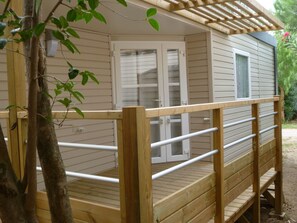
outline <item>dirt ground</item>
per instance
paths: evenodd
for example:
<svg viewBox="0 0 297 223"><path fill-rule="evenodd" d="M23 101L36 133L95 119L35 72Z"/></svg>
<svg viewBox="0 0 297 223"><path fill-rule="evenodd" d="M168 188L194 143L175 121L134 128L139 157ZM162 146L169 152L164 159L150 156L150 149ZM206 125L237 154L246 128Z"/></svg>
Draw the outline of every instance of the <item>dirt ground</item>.
<svg viewBox="0 0 297 223"><path fill-rule="evenodd" d="M270 223L293 223L297 222L297 129L283 129L283 161L284 165L283 168L284 176L283 180L285 201L284 206L284 211L286 214L284 219L280 220L273 218L269 218L269 213L272 210L268 207L262 207L262 214L263 218L261 222Z"/></svg>

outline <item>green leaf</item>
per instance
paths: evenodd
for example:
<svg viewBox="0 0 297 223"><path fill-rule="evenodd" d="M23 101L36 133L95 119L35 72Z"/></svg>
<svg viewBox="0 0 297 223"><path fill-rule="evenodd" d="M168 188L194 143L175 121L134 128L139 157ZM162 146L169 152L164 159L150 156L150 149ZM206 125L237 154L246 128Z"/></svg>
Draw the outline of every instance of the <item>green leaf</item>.
<svg viewBox="0 0 297 223"><path fill-rule="evenodd" d="M40 23L34 28L34 32L35 36L39 36L44 32L46 24L44 23Z"/></svg>
<svg viewBox="0 0 297 223"><path fill-rule="evenodd" d="M52 24L53 23L54 24L60 29L62 28L62 24L61 24L60 20L54 17L51 19Z"/></svg>
<svg viewBox="0 0 297 223"><path fill-rule="evenodd" d="M58 96L63 93L62 92L60 89L54 89L55 95L56 96Z"/></svg>
<svg viewBox="0 0 297 223"><path fill-rule="evenodd" d="M6 107L5 110L9 110L13 108L16 108L18 106L14 105L10 105Z"/></svg>
<svg viewBox="0 0 297 223"><path fill-rule="evenodd" d="M124 6L127 7L127 3L126 0L117 0L117 2L118 2Z"/></svg>
<svg viewBox="0 0 297 223"><path fill-rule="evenodd" d="M35 0L35 13L38 14L40 10L42 2L42 0Z"/></svg>
<svg viewBox="0 0 297 223"><path fill-rule="evenodd" d="M93 16L90 12L86 12L84 13L83 14L83 19L84 19L86 23L88 23L92 20Z"/></svg>
<svg viewBox="0 0 297 223"><path fill-rule="evenodd" d="M0 39L0 49L4 49L8 41L7 39Z"/></svg>
<svg viewBox="0 0 297 223"><path fill-rule="evenodd" d="M154 19L150 18L151 19L148 19L149 24L156 30L159 31L160 27L158 21Z"/></svg>
<svg viewBox="0 0 297 223"><path fill-rule="evenodd" d="M82 76L82 83L81 81L82 85L86 85L86 84L88 81L89 76L88 75L84 73Z"/></svg>
<svg viewBox="0 0 297 223"><path fill-rule="evenodd" d="M68 48L72 53L75 53L75 51L79 53L80 53L80 52L76 46L68 39L61 41L61 45L62 44Z"/></svg>
<svg viewBox="0 0 297 223"><path fill-rule="evenodd" d="M33 31L31 30L23 30L17 33L21 36L21 41L25 41L30 39L30 37L31 39L33 35Z"/></svg>
<svg viewBox="0 0 297 223"><path fill-rule="evenodd" d="M66 31L68 34L76 38L80 38L80 37L76 31L75 30L71 28L67 28Z"/></svg>
<svg viewBox="0 0 297 223"><path fill-rule="evenodd" d="M97 8L99 4L99 0L88 0L89 5L92 10L96 9Z"/></svg>
<svg viewBox="0 0 297 223"><path fill-rule="evenodd" d="M89 76L93 82L94 82L99 85L99 81L95 76L94 74L90 72L89 75Z"/></svg>
<svg viewBox="0 0 297 223"><path fill-rule="evenodd" d="M68 27L69 25L65 17L64 16L60 16L60 18L59 19L62 26L63 29L64 27L64 29Z"/></svg>
<svg viewBox="0 0 297 223"><path fill-rule="evenodd" d="M80 115L80 116L84 118L84 114L80 109L76 107L72 107L71 109L75 110L76 113Z"/></svg>
<svg viewBox="0 0 297 223"><path fill-rule="evenodd" d="M67 108L68 108L72 101L70 99L66 98L63 99L58 100L58 102L59 102L65 106Z"/></svg>
<svg viewBox="0 0 297 223"><path fill-rule="evenodd" d="M152 8L148 9L146 13L147 17L151 17L157 14L157 9L155 8Z"/></svg>
<svg viewBox="0 0 297 223"><path fill-rule="evenodd" d="M96 11L92 11L93 16L98 20L101 22L105 23L106 25L107 23L107 22L104 16L100 13Z"/></svg>
<svg viewBox="0 0 297 223"><path fill-rule="evenodd" d="M64 34L57 30L53 30L52 32L54 37L59 40L62 41L66 40L65 39Z"/></svg>
<svg viewBox="0 0 297 223"><path fill-rule="evenodd" d="M66 17L69 22L71 22L75 21L77 17L77 13L75 9L70 9L72 10L69 10Z"/></svg>
<svg viewBox="0 0 297 223"><path fill-rule="evenodd" d="M79 70L75 68L71 67L68 72L68 76L70 80L75 79L79 73Z"/></svg>
<svg viewBox="0 0 297 223"><path fill-rule="evenodd" d="M84 99L84 96L78 91L71 91L72 96L81 103L82 103L82 100L80 99Z"/></svg>
<svg viewBox="0 0 297 223"><path fill-rule="evenodd" d="M7 25L6 23L2 22L0 22L0 32L3 32L5 29Z"/></svg>

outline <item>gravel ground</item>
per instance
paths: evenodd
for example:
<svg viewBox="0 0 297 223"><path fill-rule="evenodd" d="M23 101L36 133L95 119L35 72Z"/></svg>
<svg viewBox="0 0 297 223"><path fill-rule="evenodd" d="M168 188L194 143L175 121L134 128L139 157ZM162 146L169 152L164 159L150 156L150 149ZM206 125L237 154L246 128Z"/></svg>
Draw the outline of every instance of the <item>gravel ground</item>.
<svg viewBox="0 0 297 223"><path fill-rule="evenodd" d="M270 223L297 223L297 129L283 129L282 133L283 137L283 178L283 185L285 201L284 204L284 212L286 213L285 218L281 220L273 218L269 218L269 214L272 210L268 207L262 207L262 212L263 218L261 222Z"/></svg>

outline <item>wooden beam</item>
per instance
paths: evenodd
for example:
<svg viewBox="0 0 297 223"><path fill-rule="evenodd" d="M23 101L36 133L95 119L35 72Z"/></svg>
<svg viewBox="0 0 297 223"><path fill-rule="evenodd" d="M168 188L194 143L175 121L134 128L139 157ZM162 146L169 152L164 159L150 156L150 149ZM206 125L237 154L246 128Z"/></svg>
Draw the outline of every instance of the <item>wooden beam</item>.
<svg viewBox="0 0 297 223"><path fill-rule="evenodd" d="M213 110L213 127L217 127L218 129L219 130L214 133L213 142L214 149L218 149L219 153L215 154L214 159L214 170L216 174L216 208L215 223L223 223L224 221L224 206L225 208L224 199L224 137L223 116L223 108L219 108L221 109L217 109Z"/></svg>
<svg viewBox="0 0 297 223"><path fill-rule="evenodd" d="M142 223L153 222L153 211L152 188L151 154L150 139L150 120L146 118L145 107L128 107L123 109L122 133L118 130L118 134L122 134L119 138L119 165L121 170L120 175L121 208L124 208L121 211L122 222L127 223Z"/></svg>
<svg viewBox="0 0 297 223"><path fill-rule="evenodd" d="M148 118L150 118L169 115L175 115L185 113L197 112L222 108L229 108L245 106L251 105L257 103L266 103L273 102L279 99L275 98L263 98L261 99L256 99L240 101L219 102L215 103L207 103L194 105L180 106L170 107L158 108L146 109L146 113Z"/></svg>
<svg viewBox="0 0 297 223"><path fill-rule="evenodd" d="M9 105L16 105L10 109L9 118L8 134L9 142L9 147L11 151L11 157L12 165L16 173L17 177L21 178L24 166L21 165L24 159L20 154L24 154L22 144L19 143L19 132L20 134L17 118L18 107L22 107L26 106L26 87L25 68L25 64L24 57L15 51L23 52L23 47L21 43L17 44L13 42L9 42L6 48L9 50L6 50L7 58L7 67L8 89ZM15 0L10 2L10 6L17 14L22 15L23 11L23 0Z"/></svg>
<svg viewBox="0 0 297 223"><path fill-rule="evenodd" d="M253 104L252 107L252 115L255 119L252 123L252 133L256 135L253 139L253 191L255 194L253 206L253 223L260 223L260 150L259 152L260 146L260 127L259 120L260 122L259 111L259 104Z"/></svg>
<svg viewBox="0 0 297 223"><path fill-rule="evenodd" d="M275 199L271 193L267 190L263 193L263 195L265 198L270 204L271 205L274 207L275 207Z"/></svg>
<svg viewBox="0 0 297 223"><path fill-rule="evenodd" d="M275 211L277 215L282 215L283 209L283 172L282 145L282 120L281 115L282 111L281 106L281 100L280 102L279 100L274 102L274 111L278 113L274 117L274 125L278 126L279 127L275 128L274 133L276 141L276 152L275 169L277 172L277 174L275 182Z"/></svg>
<svg viewBox="0 0 297 223"><path fill-rule="evenodd" d="M249 7L250 8L257 13L261 15L266 19L272 23L274 25L280 29L284 28L284 24L278 19L274 16L260 4L255 0L242 0L242 3Z"/></svg>
<svg viewBox="0 0 297 223"><path fill-rule="evenodd" d="M190 0L186 3L182 1L179 1L180 4L171 4L171 11L175 11L187 9L192 8L198 8L202 6L213 5L221 4L227 2L233 2L237 0Z"/></svg>

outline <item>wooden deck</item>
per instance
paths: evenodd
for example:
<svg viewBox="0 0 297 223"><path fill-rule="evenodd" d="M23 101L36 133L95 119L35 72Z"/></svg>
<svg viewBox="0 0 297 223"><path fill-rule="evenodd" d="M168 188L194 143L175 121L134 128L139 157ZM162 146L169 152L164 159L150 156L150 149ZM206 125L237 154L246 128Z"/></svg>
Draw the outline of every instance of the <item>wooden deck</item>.
<svg viewBox="0 0 297 223"><path fill-rule="evenodd" d="M88 180L79 180L69 183L69 191L73 210L74 222L79 223L101 222L106 223L148 223L152 222L159 223L207 223L212 221L219 223L236 221L249 207L253 206L253 218L252 222L256 223L260 222L260 196L274 181L275 185L275 209L278 214L282 214L282 159L281 136L281 108L278 98L222 103L217 103L147 110L141 107L124 108L122 116L117 118L118 145L118 160L120 172L116 168L99 174L120 179L120 184L106 183ZM217 148L213 157L214 162L200 162L196 163L152 181L152 174L161 171L178 163L171 163L151 165L151 149L149 133L150 118L162 116L196 112L205 110L213 110L213 127L217 129L213 134L213 148ZM228 163L224 163L224 156L225 146L224 142L223 109L230 107L251 105L253 121L252 122L252 134L243 140L252 140L250 151ZM274 125L261 131L269 131L274 129L274 137L260 146L259 104L274 102L274 110L278 115L274 117ZM46 193L39 192L37 198L37 213L41 223L50 223L50 216ZM235 141L236 145L243 141Z"/></svg>
<svg viewBox="0 0 297 223"><path fill-rule="evenodd" d="M206 162L201 162L186 167L182 169L172 173L153 181L153 199L154 203L185 187L207 175L212 172L213 167L212 163ZM83 179L84 180L79 180L69 183L69 192L71 197L92 202L94 202L118 208L120 207L119 186L118 184L109 183ZM177 162L171 162L173 163L156 164L152 165L152 170L154 174L168 168L177 164ZM105 176L118 178L118 168L116 168L100 174L100 175Z"/></svg>

